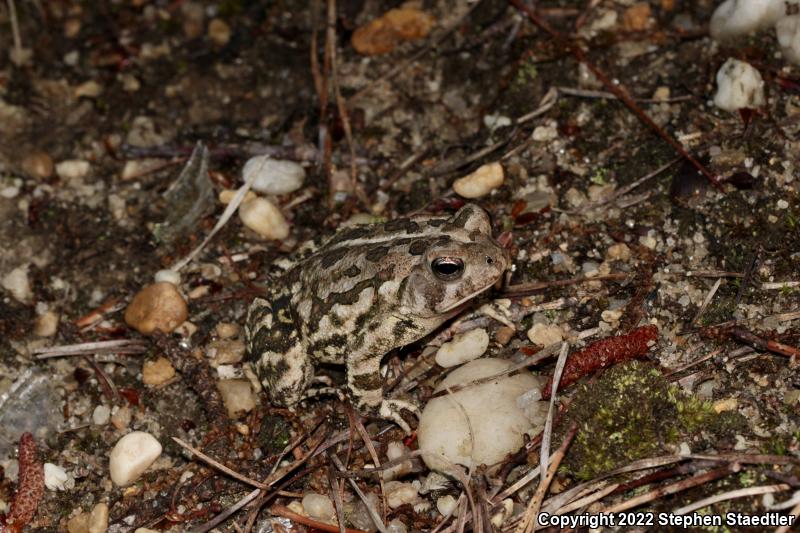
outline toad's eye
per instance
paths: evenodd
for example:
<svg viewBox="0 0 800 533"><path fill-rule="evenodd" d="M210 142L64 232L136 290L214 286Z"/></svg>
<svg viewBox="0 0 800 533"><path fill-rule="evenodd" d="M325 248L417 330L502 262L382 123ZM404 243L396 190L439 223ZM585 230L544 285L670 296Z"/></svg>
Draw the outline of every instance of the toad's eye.
<svg viewBox="0 0 800 533"><path fill-rule="evenodd" d="M431 268L433 272L439 279L447 281L454 280L460 278L464 271L464 263L460 258L442 257L434 260L431 264Z"/></svg>

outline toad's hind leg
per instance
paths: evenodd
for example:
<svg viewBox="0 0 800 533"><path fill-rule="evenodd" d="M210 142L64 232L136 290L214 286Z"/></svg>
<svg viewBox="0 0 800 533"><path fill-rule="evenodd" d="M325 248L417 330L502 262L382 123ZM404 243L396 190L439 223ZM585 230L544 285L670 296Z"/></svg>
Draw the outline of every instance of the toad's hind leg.
<svg viewBox="0 0 800 533"><path fill-rule="evenodd" d="M302 400L305 391L311 382L314 374L313 362L307 357L304 344L299 341L299 334L286 306L282 306L280 299L271 304L264 299L255 299L249 310L245 330L249 359L253 362L260 380L267 391L272 403L282 406L291 406Z"/></svg>

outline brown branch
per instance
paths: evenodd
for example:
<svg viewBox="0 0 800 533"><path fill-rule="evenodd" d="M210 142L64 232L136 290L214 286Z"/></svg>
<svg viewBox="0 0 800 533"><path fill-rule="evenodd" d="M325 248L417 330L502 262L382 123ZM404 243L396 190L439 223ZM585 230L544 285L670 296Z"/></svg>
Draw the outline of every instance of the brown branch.
<svg viewBox="0 0 800 533"><path fill-rule="evenodd" d="M273 515L283 517L303 525L327 532L332 533L339 533L340 529L336 526L322 522L317 521L311 518L295 513L283 505L275 504L268 509ZM367 533L358 529L344 528L345 533Z"/></svg>

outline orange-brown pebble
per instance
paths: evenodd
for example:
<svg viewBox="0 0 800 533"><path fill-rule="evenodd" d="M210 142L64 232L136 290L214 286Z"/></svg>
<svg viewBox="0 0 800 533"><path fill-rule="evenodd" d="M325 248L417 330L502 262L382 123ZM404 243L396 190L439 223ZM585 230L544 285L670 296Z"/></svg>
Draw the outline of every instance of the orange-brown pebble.
<svg viewBox="0 0 800 533"><path fill-rule="evenodd" d="M52 159L46 152L39 150L35 150L24 157L21 163L22 169L25 174L36 179L46 179L52 176L54 169L54 164Z"/></svg>
<svg viewBox="0 0 800 533"><path fill-rule="evenodd" d="M624 12L623 19L623 26L628 31L642 31L647 29L651 23L651 10L649 4L645 2L640 2L633 5Z"/></svg>
<svg viewBox="0 0 800 533"><path fill-rule="evenodd" d="M158 282L145 287L136 294L126 310L124 318L128 325L146 336L158 330L167 333L171 332L187 319L188 313L188 306L174 285L167 282Z"/></svg>
<svg viewBox="0 0 800 533"><path fill-rule="evenodd" d="M424 38L430 31L435 21L434 16L415 8L404 8L390 10L378 18L371 21L367 24L358 28L353 34L351 41L353 46L357 52L363 55L379 55L389 53L402 42Z"/></svg>

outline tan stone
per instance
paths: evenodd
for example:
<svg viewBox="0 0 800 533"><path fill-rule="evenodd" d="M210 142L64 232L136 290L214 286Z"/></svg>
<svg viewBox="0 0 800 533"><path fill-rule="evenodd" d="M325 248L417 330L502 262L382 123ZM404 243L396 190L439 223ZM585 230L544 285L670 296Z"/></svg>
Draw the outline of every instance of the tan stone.
<svg viewBox="0 0 800 533"><path fill-rule="evenodd" d="M158 330L168 334L187 319L188 313L187 305L175 286L167 282L159 282L144 287L140 292L136 294L126 310L124 318L126 323L144 335L148 335Z"/></svg>
<svg viewBox="0 0 800 533"><path fill-rule="evenodd" d="M169 360L163 357L160 357L153 361L147 361L144 363L142 372L143 376L143 384L150 386L156 386L164 384L174 378L176 372Z"/></svg>

